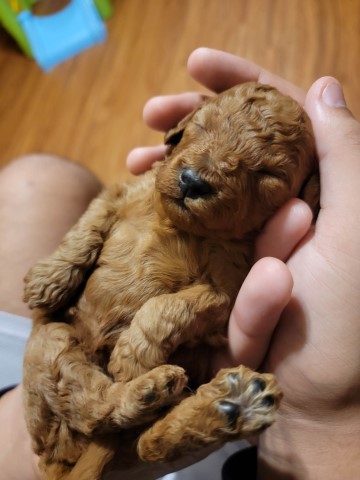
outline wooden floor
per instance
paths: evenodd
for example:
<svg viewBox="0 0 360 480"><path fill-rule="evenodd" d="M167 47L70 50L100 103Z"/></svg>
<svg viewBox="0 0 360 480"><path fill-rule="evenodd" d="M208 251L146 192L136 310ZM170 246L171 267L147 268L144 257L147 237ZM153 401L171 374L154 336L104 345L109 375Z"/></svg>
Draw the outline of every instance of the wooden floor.
<svg viewBox="0 0 360 480"><path fill-rule="evenodd" d="M225 50L257 62L305 88L321 75L334 75L343 83L349 104L356 116L360 117L360 0L114 0L115 13L108 23L109 38L105 44L94 47L48 73L41 72L37 65L23 56L4 33L0 33L0 165L4 165L16 156L34 151L55 153L86 165L108 184L127 175L124 163L127 152L135 146L155 144L162 141L162 134L148 131L142 121L142 107L146 100L153 95L200 88L187 76L186 61L189 53L198 46L207 46Z"/></svg>

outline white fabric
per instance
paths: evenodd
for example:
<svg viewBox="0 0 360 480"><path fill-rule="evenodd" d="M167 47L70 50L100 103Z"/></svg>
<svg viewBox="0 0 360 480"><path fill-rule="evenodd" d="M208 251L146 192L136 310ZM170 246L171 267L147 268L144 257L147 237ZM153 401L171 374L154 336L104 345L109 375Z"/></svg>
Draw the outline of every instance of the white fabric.
<svg viewBox="0 0 360 480"><path fill-rule="evenodd" d="M0 388L1 388L20 383L22 379L22 371L23 357L26 343L31 330L32 323L30 319L1 311L0 312Z"/></svg>

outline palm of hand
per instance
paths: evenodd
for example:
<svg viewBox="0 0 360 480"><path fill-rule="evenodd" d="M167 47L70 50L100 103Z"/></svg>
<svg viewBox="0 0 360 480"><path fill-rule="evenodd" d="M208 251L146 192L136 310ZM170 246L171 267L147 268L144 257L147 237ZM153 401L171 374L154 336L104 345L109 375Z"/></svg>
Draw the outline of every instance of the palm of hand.
<svg viewBox="0 0 360 480"><path fill-rule="evenodd" d="M323 196L322 200L324 204L314 229L309 232L287 263L294 280L293 296L283 315L274 337L266 362L266 369L275 372L284 390L284 411L295 409L310 417L315 417L322 413L324 408L334 411L356 397L349 395L349 390L360 384L360 357L359 352L360 336L359 323L360 299L358 293L359 265L358 259L358 247L360 239L360 230L358 225L354 225L350 216L344 216L342 205L331 201L328 194ZM352 201L356 202L353 192L348 194L352 196Z"/></svg>

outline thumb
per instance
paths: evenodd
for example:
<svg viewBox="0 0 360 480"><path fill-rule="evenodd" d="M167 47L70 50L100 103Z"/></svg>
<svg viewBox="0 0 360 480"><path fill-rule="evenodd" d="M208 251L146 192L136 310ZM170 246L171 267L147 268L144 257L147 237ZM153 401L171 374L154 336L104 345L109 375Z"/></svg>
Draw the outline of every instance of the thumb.
<svg viewBox="0 0 360 480"><path fill-rule="evenodd" d="M359 179L360 175L360 124L353 116L347 107L341 86L337 80L331 77L323 77L315 82L309 90L306 98L305 107L311 119L314 131L319 162L321 182L321 207L336 207L341 209L358 207L360 199Z"/></svg>

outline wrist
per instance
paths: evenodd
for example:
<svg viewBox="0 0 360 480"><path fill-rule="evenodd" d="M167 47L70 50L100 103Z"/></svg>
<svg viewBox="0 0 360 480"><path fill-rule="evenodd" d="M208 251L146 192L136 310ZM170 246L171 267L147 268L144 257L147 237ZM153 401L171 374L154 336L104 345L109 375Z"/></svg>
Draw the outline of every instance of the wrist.
<svg viewBox="0 0 360 480"><path fill-rule="evenodd" d="M302 413L287 415L281 413L276 423L262 435L259 441L259 453L258 480L324 480L337 480L342 477L351 480L358 479L360 468L360 449L358 440L360 436L360 407L341 412L341 416L336 414L331 418L322 419L310 418L303 418Z"/></svg>

